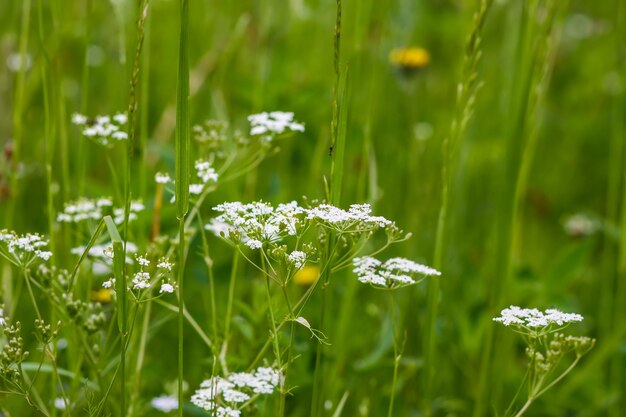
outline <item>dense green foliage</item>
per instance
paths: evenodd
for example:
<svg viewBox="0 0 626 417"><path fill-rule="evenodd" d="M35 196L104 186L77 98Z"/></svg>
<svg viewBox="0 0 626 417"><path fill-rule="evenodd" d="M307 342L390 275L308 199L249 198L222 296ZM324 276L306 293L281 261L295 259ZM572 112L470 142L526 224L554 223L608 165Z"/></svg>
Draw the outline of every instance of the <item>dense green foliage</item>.
<svg viewBox="0 0 626 417"><path fill-rule="evenodd" d="M260 363L273 364L269 313L276 314L276 325L289 311L278 286L272 287L269 310L265 278L222 240L200 229L217 213L210 208L226 201L283 203L326 198L343 209L354 203L371 203L374 213L392 220L413 237L386 250L380 257L403 256L440 269L442 277L395 291L391 304L387 294L359 283L349 268L330 274L327 285L315 287L301 315L327 338L328 345L319 344L306 327L284 326L280 337L291 358L284 407L286 416L386 416L394 385L394 416L501 416L523 381L527 361L522 340L491 320L509 305L578 312L586 318L567 331L596 338L596 345L571 374L535 402L525 416L621 416L626 406L626 160L626 8L622 0L585 1L529 0L342 0L339 51L336 46L336 1L189 0L188 39L189 100L187 109L181 32L178 0L0 1L0 165L0 228L49 236L53 265L72 271L79 259L70 249L107 236L104 225L78 228L55 221L65 204L80 197L111 197L116 208L140 198L147 208L118 233L146 249L154 237L154 218L170 242L187 235L184 249L170 259L184 258L185 305L205 339L185 319L183 353L187 400L202 380L216 373L250 370L260 352ZM173 294L129 314L124 326L137 326L129 336L125 363L126 397L118 381L100 405L120 363L116 311L122 303L104 302L103 360L85 359L71 323L62 323L59 333L70 342L67 353L56 352L69 390L91 392L92 415L120 415L120 399L125 397L129 415L158 415L149 405L153 397L177 392L178 302ZM191 161L204 155L195 141L187 158L179 152L191 126L213 119L229 123L228 136L248 130L247 115L276 110L292 112L307 129L277 143L281 148L231 182L218 183L184 229L186 207L156 193L155 172L194 173ZM59 389L35 320L40 313L46 324L65 320L41 288L31 288L27 274L0 258L1 304L13 323L20 321L26 351L25 375L38 375L33 386L52 415L57 415L50 393ZM71 120L74 112L92 116L127 111L134 99L137 107L132 141L106 148L85 138ZM389 60L392 49L411 46L426 48L431 60L421 69L402 68ZM91 275L88 258L77 271L76 297L93 298L103 281ZM26 398L1 392L0 412L8 416L36 415ZM275 416L281 400L276 394L242 415ZM403 346L396 382L392 384L395 340ZM296 301L311 287L291 282L286 291ZM582 231L565 227L573 214L586 218ZM228 357L219 359L225 331L229 334ZM385 242L376 234L369 244L370 252ZM207 415L186 403L185 415ZM130 88L136 58L139 71L134 90ZM145 22L141 18L143 3L149 4ZM136 46L144 30L143 50Z"/></svg>

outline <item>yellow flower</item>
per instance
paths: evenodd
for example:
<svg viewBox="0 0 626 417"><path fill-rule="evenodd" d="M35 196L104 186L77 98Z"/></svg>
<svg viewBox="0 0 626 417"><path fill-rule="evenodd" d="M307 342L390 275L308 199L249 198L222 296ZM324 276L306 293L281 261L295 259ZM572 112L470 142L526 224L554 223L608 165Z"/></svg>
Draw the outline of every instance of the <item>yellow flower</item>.
<svg viewBox="0 0 626 417"><path fill-rule="evenodd" d="M112 292L110 289L102 288L102 289L91 291L91 301L101 302L99 303L107 304L112 302Z"/></svg>
<svg viewBox="0 0 626 417"><path fill-rule="evenodd" d="M318 266L307 266L297 272L294 277L294 282L299 285L303 285L304 286L313 284L317 279L320 273L320 270Z"/></svg>
<svg viewBox="0 0 626 417"><path fill-rule="evenodd" d="M408 70L417 70L426 67L430 61L430 54L426 49L417 47L410 47L406 48L397 48L390 51L389 60L391 64Z"/></svg>

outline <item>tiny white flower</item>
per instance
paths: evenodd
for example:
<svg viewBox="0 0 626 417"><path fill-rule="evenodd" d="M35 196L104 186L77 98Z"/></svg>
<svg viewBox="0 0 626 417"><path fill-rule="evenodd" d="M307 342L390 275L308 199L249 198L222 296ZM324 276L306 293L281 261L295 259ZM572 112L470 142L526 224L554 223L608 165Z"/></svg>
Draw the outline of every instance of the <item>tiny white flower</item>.
<svg viewBox="0 0 626 417"><path fill-rule="evenodd" d="M294 251L290 253L288 257L288 261L297 269L301 269L304 265L306 261L306 253L302 251Z"/></svg>
<svg viewBox="0 0 626 417"><path fill-rule="evenodd" d="M157 265L157 268L165 270L169 272L171 272L173 267L173 264L166 259L161 259Z"/></svg>
<svg viewBox="0 0 626 417"><path fill-rule="evenodd" d="M146 267L150 265L150 262L146 257L138 255L137 254L136 259L138 264L143 267Z"/></svg>
<svg viewBox="0 0 626 417"><path fill-rule="evenodd" d="M102 287L105 288L109 289L114 287L116 281L115 278L110 278L110 279L104 282L103 281Z"/></svg>
<svg viewBox="0 0 626 417"><path fill-rule="evenodd" d="M66 408L66 404L64 399L59 397L57 398L55 398L54 403L56 409L59 410L65 410Z"/></svg>
<svg viewBox="0 0 626 417"><path fill-rule="evenodd" d="M203 184L190 184L189 187L189 193L191 194L198 195L202 193L204 186Z"/></svg>
<svg viewBox="0 0 626 417"><path fill-rule="evenodd" d="M160 172L155 175L155 180L157 183L166 184L172 182L171 178L168 173L162 173Z"/></svg>
<svg viewBox="0 0 626 417"><path fill-rule="evenodd" d="M172 293L174 292L174 288L171 284L167 283L165 283L161 285L161 287L159 293Z"/></svg>
<svg viewBox="0 0 626 417"><path fill-rule="evenodd" d="M127 120L128 119L126 114L124 113L117 113L117 114L113 116L113 120L114 120L119 124L121 125L126 124Z"/></svg>
<svg viewBox="0 0 626 417"><path fill-rule="evenodd" d="M262 247L262 242L258 240L254 239L250 239L245 242L245 244L251 249L261 249Z"/></svg>
<svg viewBox="0 0 626 417"><path fill-rule="evenodd" d="M178 409L178 400L175 396L161 395L163 396L156 397L151 400L152 407L156 409L165 413Z"/></svg>
<svg viewBox="0 0 626 417"><path fill-rule="evenodd" d="M85 125L87 122L87 117L83 115L78 113L74 113L71 120L73 124L78 125Z"/></svg>

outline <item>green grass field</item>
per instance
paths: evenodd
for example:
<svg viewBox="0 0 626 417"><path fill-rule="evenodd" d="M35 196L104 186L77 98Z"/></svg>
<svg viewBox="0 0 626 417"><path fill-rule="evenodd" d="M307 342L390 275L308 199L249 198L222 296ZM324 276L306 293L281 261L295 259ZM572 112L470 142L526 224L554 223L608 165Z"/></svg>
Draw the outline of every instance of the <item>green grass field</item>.
<svg viewBox="0 0 626 417"><path fill-rule="evenodd" d="M0 416L152 416L285 417L622 416L626 407L626 5L623 1L535 0L210 0L7 0L0 2L0 370ZM541 311L504 310L512 305ZM585 317L559 315L548 308Z"/></svg>

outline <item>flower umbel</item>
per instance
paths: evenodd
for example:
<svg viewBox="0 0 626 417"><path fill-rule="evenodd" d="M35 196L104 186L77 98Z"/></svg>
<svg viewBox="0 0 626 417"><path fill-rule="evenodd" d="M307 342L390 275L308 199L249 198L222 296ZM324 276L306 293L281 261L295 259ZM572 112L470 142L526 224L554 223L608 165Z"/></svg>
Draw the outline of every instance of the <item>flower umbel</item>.
<svg viewBox="0 0 626 417"><path fill-rule="evenodd" d="M353 259L353 272L357 274L359 281L365 283L370 284L375 287L389 289L412 285L420 282L428 276L441 276L440 272L425 265L419 264L407 259L398 257L389 259L383 262L368 256Z"/></svg>
<svg viewBox="0 0 626 417"><path fill-rule="evenodd" d="M579 322L583 320L583 316L576 313L565 313L555 309L548 309L543 312L535 308L529 309L516 306L511 306L502 310L500 316L492 319L508 327L512 327L517 331L535 337L558 331L573 322Z"/></svg>
<svg viewBox="0 0 626 417"><path fill-rule="evenodd" d="M103 146L109 146L113 143L123 141L128 139L128 134L123 130L127 122L127 116L123 113L118 113L113 116L98 116L94 119L90 119L82 114L75 113L72 117L72 123L82 128L82 134L86 137Z"/></svg>
<svg viewBox="0 0 626 417"><path fill-rule="evenodd" d="M27 268L37 261L48 261L53 253L44 249L50 243L40 235L28 233L20 236L13 231L5 230L0 230L0 255L15 265L20 268Z"/></svg>
<svg viewBox="0 0 626 417"><path fill-rule="evenodd" d="M214 412L216 416L237 417L241 415L240 407L241 407L255 396L272 394L280 382L281 376L281 371L272 368L260 367L253 372L247 373L243 372L239 373L234 373L225 378L217 376L206 380L201 383L200 388L191 396L191 402L195 405L209 412Z"/></svg>

